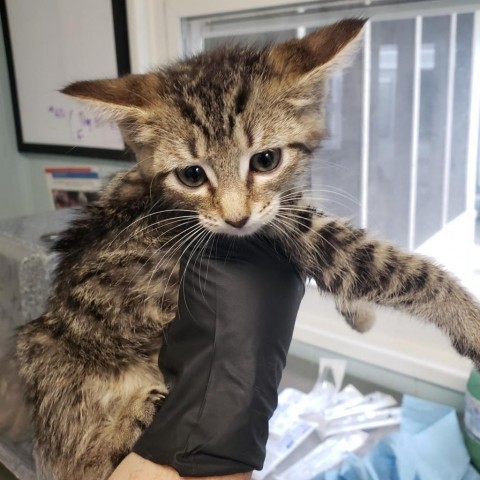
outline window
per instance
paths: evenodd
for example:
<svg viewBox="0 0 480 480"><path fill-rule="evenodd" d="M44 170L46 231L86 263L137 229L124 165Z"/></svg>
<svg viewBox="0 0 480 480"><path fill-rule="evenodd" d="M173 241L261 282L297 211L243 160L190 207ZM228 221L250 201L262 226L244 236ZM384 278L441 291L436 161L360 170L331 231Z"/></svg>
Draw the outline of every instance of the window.
<svg viewBox="0 0 480 480"><path fill-rule="evenodd" d="M328 136L312 165L311 183L317 205L333 214L351 218L354 223L376 231L379 235L405 247L436 255L436 248L428 246L429 241L447 232L446 226L456 219L455 236L460 245L468 244L465 261L473 250L474 208L472 162L476 161L476 140L471 138L471 125L478 120L478 112L472 112L474 7L458 2L450 2L451 6L440 9L421 9L422 2L416 2L416 11L409 2L379 2L374 4L398 3L399 7L372 8L372 20L366 30L362 47L351 67L332 76L328 101ZM256 14L250 12L183 19L182 24L184 48L187 53L213 48L226 42L263 44L302 36L324 24L353 13L341 5L359 3L336 1L286 8L266 9ZM370 15L369 9L364 7L360 13ZM445 234L444 249L450 248ZM399 11L400 6L409 7Z"/></svg>

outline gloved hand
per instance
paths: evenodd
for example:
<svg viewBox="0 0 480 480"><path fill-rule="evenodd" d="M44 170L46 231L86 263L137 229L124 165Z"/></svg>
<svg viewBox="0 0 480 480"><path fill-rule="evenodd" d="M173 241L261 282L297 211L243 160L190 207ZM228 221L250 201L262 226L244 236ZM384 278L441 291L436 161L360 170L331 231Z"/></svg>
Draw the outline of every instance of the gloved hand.
<svg viewBox="0 0 480 480"><path fill-rule="evenodd" d="M155 463L172 466L183 476L229 475L262 468L268 434L268 421L277 406L277 392L291 339L298 308L304 293L305 280L283 254L264 238L233 239L216 237L201 254L184 255L181 270L182 278L177 316L166 331L165 342L160 355L159 364L168 384L172 386L171 391L155 418L134 447L134 452Z"/></svg>

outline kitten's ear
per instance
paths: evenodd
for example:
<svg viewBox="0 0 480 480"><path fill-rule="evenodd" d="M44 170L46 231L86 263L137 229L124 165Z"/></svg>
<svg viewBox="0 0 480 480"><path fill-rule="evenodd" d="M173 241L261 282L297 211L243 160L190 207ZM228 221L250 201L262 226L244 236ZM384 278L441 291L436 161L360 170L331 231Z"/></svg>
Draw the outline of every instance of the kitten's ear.
<svg viewBox="0 0 480 480"><path fill-rule="evenodd" d="M108 114L118 117L134 114L141 114L145 112L152 103L149 98L152 89L158 86L158 78L152 74L145 75L129 75L115 79L107 79L88 81L81 81L70 84L61 90L62 93L87 102L94 106L100 107Z"/></svg>
<svg viewBox="0 0 480 480"><path fill-rule="evenodd" d="M269 54L270 60L279 72L284 74L301 77L318 72L320 73L348 65L349 58L355 51L355 44L367 19L345 19L315 31L301 39L292 40L273 46Z"/></svg>

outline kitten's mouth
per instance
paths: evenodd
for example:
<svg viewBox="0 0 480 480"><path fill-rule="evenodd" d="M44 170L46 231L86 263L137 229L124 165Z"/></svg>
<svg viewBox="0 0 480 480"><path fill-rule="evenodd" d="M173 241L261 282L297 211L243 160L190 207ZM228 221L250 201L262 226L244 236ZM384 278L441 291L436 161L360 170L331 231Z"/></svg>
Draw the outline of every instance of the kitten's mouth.
<svg viewBox="0 0 480 480"><path fill-rule="evenodd" d="M240 228L226 224L226 227L222 233L232 236L243 237L251 235L255 233L261 229L265 225L262 223L250 223L250 221Z"/></svg>
<svg viewBox="0 0 480 480"><path fill-rule="evenodd" d="M230 225L222 219L218 223L208 222L202 222L206 229L214 233L228 235L228 236L243 237L247 236L252 235L260 230L266 223L255 221L251 221L250 218L247 223L241 227L237 227Z"/></svg>
<svg viewBox="0 0 480 480"><path fill-rule="evenodd" d="M202 215L199 215L199 221L206 229L214 233L238 237L246 237L254 234L273 221L277 213L278 209L276 202L272 202L268 207L263 208L260 213L252 213L246 221L240 225L227 222L222 218L215 219L203 217Z"/></svg>

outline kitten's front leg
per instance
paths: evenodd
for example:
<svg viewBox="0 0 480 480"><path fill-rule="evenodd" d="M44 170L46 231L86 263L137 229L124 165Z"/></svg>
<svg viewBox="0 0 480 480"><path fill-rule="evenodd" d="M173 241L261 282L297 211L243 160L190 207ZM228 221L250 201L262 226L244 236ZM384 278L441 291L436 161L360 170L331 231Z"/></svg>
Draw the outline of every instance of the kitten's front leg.
<svg viewBox="0 0 480 480"><path fill-rule="evenodd" d="M338 298L336 307L348 317L348 310L359 312L358 307L363 308L364 302L371 302L405 311L435 324L448 334L454 347L460 354L470 357L480 368L480 304L459 283L455 278L430 260L420 255L404 251L386 242L376 240L362 230L353 227L345 221L312 213L310 220L310 229L301 237L305 249L303 258L299 260L316 281L320 289L333 294Z"/></svg>

